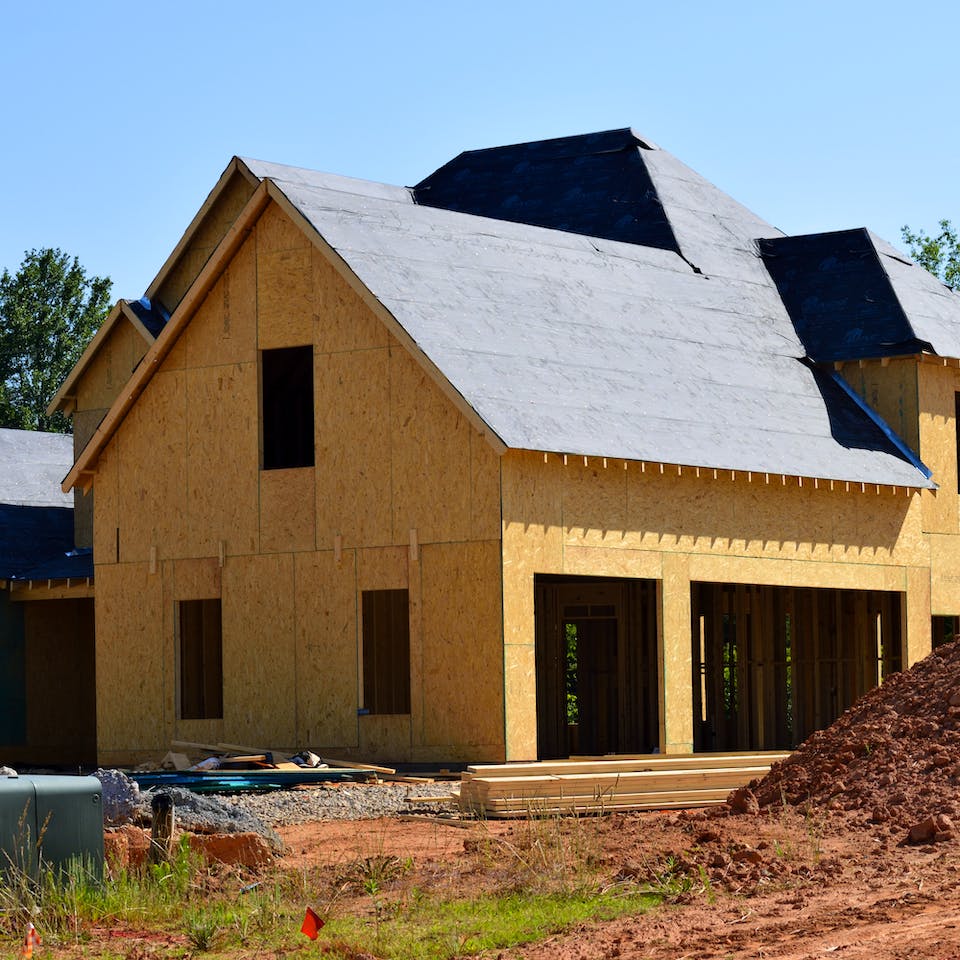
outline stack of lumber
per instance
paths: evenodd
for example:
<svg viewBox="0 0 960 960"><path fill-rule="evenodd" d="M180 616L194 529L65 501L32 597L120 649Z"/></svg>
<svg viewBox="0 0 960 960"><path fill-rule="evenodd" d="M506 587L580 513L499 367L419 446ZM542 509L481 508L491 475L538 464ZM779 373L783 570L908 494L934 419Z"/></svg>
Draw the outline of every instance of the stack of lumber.
<svg viewBox="0 0 960 960"><path fill-rule="evenodd" d="M584 758L561 761L471 766L463 773L459 801L461 811L489 818L523 817L565 813L593 813L699 807L723 802L731 791L768 772L772 763L786 758L789 754L782 752L682 755L647 755L626 757Z"/></svg>

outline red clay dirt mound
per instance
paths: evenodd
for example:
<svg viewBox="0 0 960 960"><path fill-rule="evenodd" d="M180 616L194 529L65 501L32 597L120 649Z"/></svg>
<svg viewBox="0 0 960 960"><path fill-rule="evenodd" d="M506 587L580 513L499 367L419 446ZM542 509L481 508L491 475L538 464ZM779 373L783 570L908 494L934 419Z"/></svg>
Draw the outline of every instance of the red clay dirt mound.
<svg viewBox="0 0 960 960"><path fill-rule="evenodd" d="M916 843L950 839L953 835L952 817L960 813L960 641L940 647L909 670L893 675L859 700L828 728L814 734L786 760L774 766L766 777L731 795L730 804L736 812L749 812L755 797L760 809L783 804L850 812L854 821L858 812L864 813L862 823L887 824L892 835L910 830L909 840Z"/></svg>

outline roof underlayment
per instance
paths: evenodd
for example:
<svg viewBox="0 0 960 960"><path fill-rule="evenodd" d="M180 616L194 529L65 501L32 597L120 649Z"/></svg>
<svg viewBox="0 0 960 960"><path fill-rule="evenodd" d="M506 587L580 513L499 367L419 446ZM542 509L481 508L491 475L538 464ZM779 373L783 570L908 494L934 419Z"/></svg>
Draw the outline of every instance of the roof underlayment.
<svg viewBox="0 0 960 960"><path fill-rule="evenodd" d="M500 440L511 448L892 485L932 486L926 470L826 372L817 371L756 245L760 237L787 244L789 240L671 156L628 131L611 131L601 143L604 155L579 164L575 149L592 150L591 137L559 141L566 165L551 155L537 167L527 145L463 154L412 190L246 160L253 174L270 179L379 301ZM924 330L938 322L959 339L960 301L887 247L872 239L912 320ZM631 233L616 202L616 178L639 168L658 196L643 209L662 210L672 236L651 246L612 238ZM458 207L549 221L552 192L566 197L578 184L597 201L571 232L417 203L429 193L431 205L456 201ZM603 182L595 190L581 179L592 174ZM519 183L507 182L515 166ZM558 225L570 226L563 209Z"/></svg>

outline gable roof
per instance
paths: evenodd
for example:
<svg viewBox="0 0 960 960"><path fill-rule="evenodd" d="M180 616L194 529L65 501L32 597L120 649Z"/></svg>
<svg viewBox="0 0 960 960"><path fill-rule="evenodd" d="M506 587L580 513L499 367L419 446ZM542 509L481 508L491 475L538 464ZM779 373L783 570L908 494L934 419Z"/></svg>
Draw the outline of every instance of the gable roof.
<svg viewBox="0 0 960 960"><path fill-rule="evenodd" d="M539 168L523 167L521 184L539 178L537 210L549 210L551 193L567 188L571 165L605 181L582 184L586 194L600 196L594 219L579 224L592 235L444 208L469 203L500 213L512 194L508 183L491 199L492 186L509 175L510 165L482 150L485 175L471 200L470 173L478 159L449 164L414 188L395 187L252 160L235 161L263 182L200 275L64 483L79 482L179 334L195 303L213 280L270 197L278 202L409 347L473 421L506 447L914 487L932 486L927 470L837 377L814 369L755 242L781 234L675 159L627 130L592 138L565 138L559 167L550 148ZM619 231L616 174L626 195L635 196L638 162L669 224L672 241L651 246L602 235ZM579 162L600 144L602 159ZM464 179L463 198L449 184ZM419 202L430 186L430 205ZM441 197L441 182L454 199ZM547 183L549 169L561 172Z"/></svg>

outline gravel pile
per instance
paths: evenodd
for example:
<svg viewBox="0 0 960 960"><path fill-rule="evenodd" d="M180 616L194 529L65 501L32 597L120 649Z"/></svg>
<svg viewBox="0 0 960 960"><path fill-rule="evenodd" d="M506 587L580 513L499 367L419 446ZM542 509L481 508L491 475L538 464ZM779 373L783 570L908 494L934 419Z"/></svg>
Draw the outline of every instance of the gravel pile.
<svg viewBox="0 0 960 960"><path fill-rule="evenodd" d="M297 789L227 795L215 794L198 794L178 788L165 787L162 791L173 797L178 827L198 832L255 832L272 839L272 827L325 820L362 820L420 811L436 813L453 807L448 799L457 783L439 782L431 784L333 784L307 789ZM139 819L149 822L151 798L158 790L141 793ZM409 796L438 798L436 803L407 803Z"/></svg>
<svg viewBox="0 0 960 960"><path fill-rule="evenodd" d="M865 823L886 825L892 834L909 830L911 842L950 839L954 833L952 819L960 814L960 641L939 648L909 670L892 676L860 699L831 726L810 736L787 760L775 765L766 777L731 795L730 804L738 812L782 804L805 804L858 816Z"/></svg>

